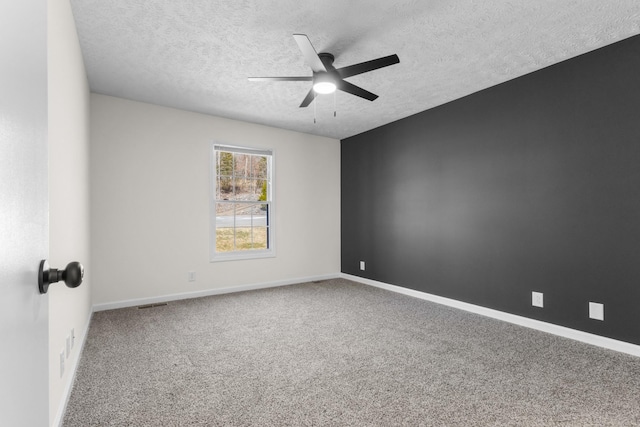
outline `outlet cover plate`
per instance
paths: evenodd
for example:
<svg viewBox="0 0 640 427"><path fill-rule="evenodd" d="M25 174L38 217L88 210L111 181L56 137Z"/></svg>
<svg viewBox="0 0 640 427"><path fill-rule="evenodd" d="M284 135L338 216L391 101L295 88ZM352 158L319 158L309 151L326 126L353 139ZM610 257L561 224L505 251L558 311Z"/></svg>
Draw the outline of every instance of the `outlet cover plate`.
<svg viewBox="0 0 640 427"><path fill-rule="evenodd" d="M604 321L604 304L592 302L589 302L589 318L597 320Z"/></svg>
<svg viewBox="0 0 640 427"><path fill-rule="evenodd" d="M543 293L539 292L532 292L532 306L543 308L544 306L543 297Z"/></svg>
<svg viewBox="0 0 640 427"><path fill-rule="evenodd" d="M365 261L360 261L360 270L364 271L365 269Z"/></svg>
<svg viewBox="0 0 640 427"><path fill-rule="evenodd" d="M195 271L189 271L188 274L188 281L190 282L194 282L196 280Z"/></svg>
<svg viewBox="0 0 640 427"><path fill-rule="evenodd" d="M64 348L60 353L60 377L63 377L64 373L65 363L65 353Z"/></svg>

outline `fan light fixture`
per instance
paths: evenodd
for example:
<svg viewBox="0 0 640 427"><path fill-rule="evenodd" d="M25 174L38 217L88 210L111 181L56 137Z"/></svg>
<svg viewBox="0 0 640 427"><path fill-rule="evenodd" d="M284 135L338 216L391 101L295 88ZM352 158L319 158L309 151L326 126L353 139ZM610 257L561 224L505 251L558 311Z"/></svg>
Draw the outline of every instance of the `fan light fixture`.
<svg viewBox="0 0 640 427"><path fill-rule="evenodd" d="M335 92L336 88L336 85L333 78L327 73L317 73L314 79L313 89L316 93L321 94L329 94Z"/></svg>

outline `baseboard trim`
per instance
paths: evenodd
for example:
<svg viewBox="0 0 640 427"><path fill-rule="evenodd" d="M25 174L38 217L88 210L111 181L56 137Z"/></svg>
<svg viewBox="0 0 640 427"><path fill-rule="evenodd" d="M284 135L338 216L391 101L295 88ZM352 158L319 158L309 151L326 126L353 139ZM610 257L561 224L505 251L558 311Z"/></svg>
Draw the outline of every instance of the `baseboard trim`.
<svg viewBox="0 0 640 427"><path fill-rule="evenodd" d="M347 274L341 273L340 277L356 282L380 288L402 294L440 304L496 319L578 341L604 348L640 357L640 346L625 342L553 324L508 313L427 293Z"/></svg>
<svg viewBox="0 0 640 427"><path fill-rule="evenodd" d="M326 275L303 277L275 281L221 288L210 289L199 291L171 294L160 296L118 301L114 302L97 304L93 304L93 312L122 308L181 300L208 296L270 288L284 286L314 281L332 279L340 277L340 274Z"/></svg>
<svg viewBox="0 0 640 427"><path fill-rule="evenodd" d="M77 370L85 345L87 339L93 312L90 312L86 323L79 337L79 341L80 347L76 353L76 357L71 366L71 374L67 383L64 388L61 401L52 426L59 427L62 425L63 420L73 387L75 381Z"/></svg>

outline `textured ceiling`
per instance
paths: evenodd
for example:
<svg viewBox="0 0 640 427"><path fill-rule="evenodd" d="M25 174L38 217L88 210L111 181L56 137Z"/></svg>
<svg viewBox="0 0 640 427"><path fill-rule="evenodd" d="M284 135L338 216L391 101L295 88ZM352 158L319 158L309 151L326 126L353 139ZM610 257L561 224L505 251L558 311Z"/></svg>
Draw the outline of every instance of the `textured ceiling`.
<svg viewBox="0 0 640 427"><path fill-rule="evenodd" d="M640 33L640 0L394 0L266 0L262 1L224 0L71 0L91 90L98 93L341 139L363 132ZM401 63L346 79L380 96L373 103L342 92L335 96L337 116L333 117L335 95L321 95L307 108L298 108L310 87L310 82L248 82L248 76L310 76L311 72L293 38L294 33L306 33L317 51L334 53L336 68L392 54L399 55Z"/></svg>

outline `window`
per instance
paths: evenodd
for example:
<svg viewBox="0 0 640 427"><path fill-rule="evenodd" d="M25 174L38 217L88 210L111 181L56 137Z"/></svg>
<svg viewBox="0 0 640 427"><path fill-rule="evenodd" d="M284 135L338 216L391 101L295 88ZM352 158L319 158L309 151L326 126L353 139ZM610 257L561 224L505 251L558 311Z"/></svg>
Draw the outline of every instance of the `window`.
<svg viewBox="0 0 640 427"><path fill-rule="evenodd" d="M273 241L273 183L272 179L273 155L271 150L265 150L212 144L212 173L211 234L210 238L211 254L211 261L268 257L275 256Z"/></svg>

